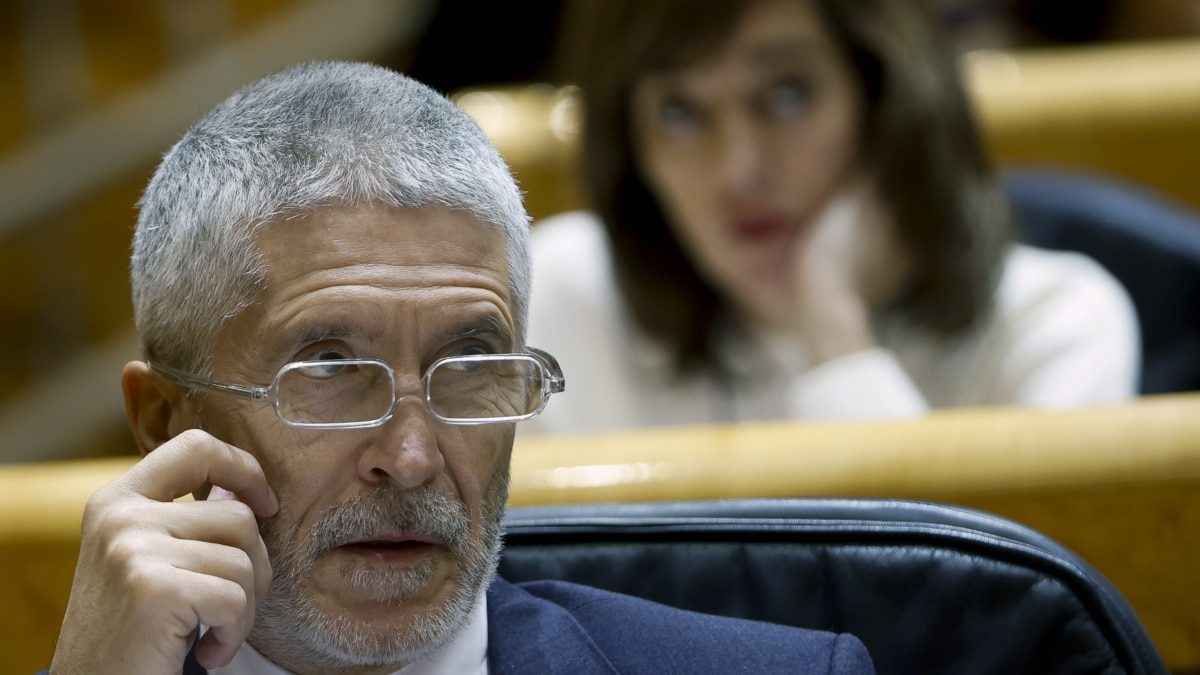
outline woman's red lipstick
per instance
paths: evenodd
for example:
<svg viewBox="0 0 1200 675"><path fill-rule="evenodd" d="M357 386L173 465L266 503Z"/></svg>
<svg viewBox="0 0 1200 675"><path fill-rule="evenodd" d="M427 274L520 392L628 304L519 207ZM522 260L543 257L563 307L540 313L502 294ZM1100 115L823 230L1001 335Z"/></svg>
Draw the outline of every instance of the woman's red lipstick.
<svg viewBox="0 0 1200 675"><path fill-rule="evenodd" d="M738 242L757 243L774 241L788 234L789 228L785 219L765 214L739 216L734 219L730 227L730 231L734 240Z"/></svg>

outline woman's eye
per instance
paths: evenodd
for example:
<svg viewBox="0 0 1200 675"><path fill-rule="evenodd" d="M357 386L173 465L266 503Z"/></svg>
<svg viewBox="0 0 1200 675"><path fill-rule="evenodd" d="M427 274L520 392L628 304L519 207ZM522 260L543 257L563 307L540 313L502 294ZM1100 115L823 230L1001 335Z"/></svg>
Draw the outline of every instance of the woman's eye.
<svg viewBox="0 0 1200 675"><path fill-rule="evenodd" d="M790 117L805 113L811 105L814 95L814 87L808 81L797 79L786 79L775 83L767 90L765 98L765 105L769 113L778 117Z"/></svg>
<svg viewBox="0 0 1200 675"><path fill-rule="evenodd" d="M700 125L700 110L689 101L681 97L672 96L664 99L658 106L658 117L660 125L673 135L685 135L694 131Z"/></svg>

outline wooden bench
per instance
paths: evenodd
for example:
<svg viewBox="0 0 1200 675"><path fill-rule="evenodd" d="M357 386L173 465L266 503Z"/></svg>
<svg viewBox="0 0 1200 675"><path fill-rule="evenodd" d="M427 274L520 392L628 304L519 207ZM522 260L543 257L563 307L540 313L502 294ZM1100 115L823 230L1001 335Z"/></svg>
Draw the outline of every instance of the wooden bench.
<svg viewBox="0 0 1200 675"><path fill-rule="evenodd" d="M576 502L679 500L820 495L907 498L948 502L983 510L1024 523L1072 549L1112 581L1127 597L1169 664L1176 672L1200 671L1200 394L1146 397L1128 405L1051 412L1016 408L983 408L935 412L917 421L861 424L785 422L735 426L660 429L587 436L520 439L513 460L512 505Z"/></svg>
<svg viewBox="0 0 1200 675"><path fill-rule="evenodd" d="M645 500L673 500L822 495L899 497L949 502L978 508L1025 523L1068 546L1108 577L1129 599L1171 667L1178 672L1200 671L1200 508L1200 394L1147 397L1126 405L1053 412L1015 408L988 408L939 411L915 421L868 423L770 423L736 426L669 428L585 436L519 437L513 457L512 505ZM0 620L0 672L31 673L49 663L78 554L80 516L89 495L133 463L134 458L0 466L0 570L7 582L0 587L0 606L8 608Z"/></svg>

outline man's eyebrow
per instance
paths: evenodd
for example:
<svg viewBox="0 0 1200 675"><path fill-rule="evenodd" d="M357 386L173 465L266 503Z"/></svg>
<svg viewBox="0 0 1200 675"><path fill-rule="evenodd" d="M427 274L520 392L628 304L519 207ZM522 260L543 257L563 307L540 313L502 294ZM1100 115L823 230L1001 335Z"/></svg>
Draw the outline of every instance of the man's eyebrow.
<svg viewBox="0 0 1200 675"><path fill-rule="evenodd" d="M304 332L300 334L298 342L304 344L332 339L341 339L351 335L354 331L348 326L344 324L335 324L319 323L306 326Z"/></svg>
<svg viewBox="0 0 1200 675"><path fill-rule="evenodd" d="M287 359L304 346L328 340L343 339L357 332L346 324L338 323L321 323L306 324L301 331L292 334L280 342L276 347L274 356L278 359Z"/></svg>
<svg viewBox="0 0 1200 675"><path fill-rule="evenodd" d="M495 315L485 315L457 325L443 334L443 342L459 338L481 336L489 336L513 349L517 346L514 345L515 336L511 327Z"/></svg>

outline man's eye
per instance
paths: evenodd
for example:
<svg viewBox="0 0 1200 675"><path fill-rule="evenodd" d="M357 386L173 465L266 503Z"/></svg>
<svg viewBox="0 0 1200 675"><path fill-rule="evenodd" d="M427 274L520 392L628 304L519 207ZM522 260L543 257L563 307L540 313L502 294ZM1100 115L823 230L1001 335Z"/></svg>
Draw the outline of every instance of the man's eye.
<svg viewBox="0 0 1200 675"><path fill-rule="evenodd" d="M340 361L353 357L341 349L326 347L317 349L305 354L298 360L307 364L303 369L304 373L310 377L318 379L328 379L345 372L346 366L335 363L311 363L316 362Z"/></svg>
<svg viewBox="0 0 1200 675"><path fill-rule="evenodd" d="M310 377L318 379L329 379L346 372L348 366L336 363L325 362L323 363L311 363L303 368L303 372ZM317 358L312 361L332 361L345 360L341 356L335 354Z"/></svg>
<svg viewBox="0 0 1200 675"><path fill-rule="evenodd" d="M339 350L329 349L316 352L308 357L306 360L333 360L350 358L345 353Z"/></svg>
<svg viewBox="0 0 1200 675"><path fill-rule="evenodd" d="M345 371L345 366L334 364L324 363L307 368L306 371L310 376L320 378L326 379L334 377Z"/></svg>
<svg viewBox="0 0 1200 675"><path fill-rule="evenodd" d="M463 346L451 351L447 356L466 356L489 355L499 353L496 349L488 345L480 343L475 343Z"/></svg>
<svg viewBox="0 0 1200 675"><path fill-rule="evenodd" d="M301 351L294 359L296 361L316 361L346 359L355 358L352 352L345 348L331 345L316 345Z"/></svg>

